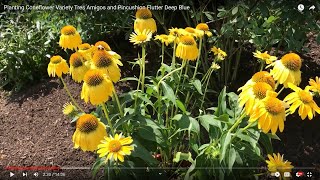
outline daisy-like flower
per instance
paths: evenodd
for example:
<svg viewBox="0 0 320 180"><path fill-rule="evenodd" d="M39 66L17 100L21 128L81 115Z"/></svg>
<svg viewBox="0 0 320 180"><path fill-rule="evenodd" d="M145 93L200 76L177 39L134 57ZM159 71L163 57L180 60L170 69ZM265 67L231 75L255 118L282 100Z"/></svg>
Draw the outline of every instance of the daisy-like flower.
<svg viewBox="0 0 320 180"><path fill-rule="evenodd" d="M196 42L192 36L181 36L183 37L179 38L179 43L176 50L176 56L184 60L192 60L190 61L196 60L197 57L199 53Z"/></svg>
<svg viewBox="0 0 320 180"><path fill-rule="evenodd" d="M161 43L166 45L167 46L172 43L175 39L175 36L171 35L160 34L162 35L157 35L155 36L155 40L159 40Z"/></svg>
<svg viewBox="0 0 320 180"><path fill-rule="evenodd" d="M215 55L217 56L217 60L221 61L224 60L227 55L226 52L225 52L219 48L218 48L215 46L214 45L211 49L211 50L214 54Z"/></svg>
<svg viewBox="0 0 320 180"><path fill-rule="evenodd" d="M294 167L290 164L292 163L286 160L285 162L282 155L281 157L280 153L275 154L274 152L273 155L273 156L269 154L268 155L269 160L266 160L266 161L268 168L268 169L271 173L280 172L281 176L285 175L284 174L284 172L291 172Z"/></svg>
<svg viewBox="0 0 320 180"><path fill-rule="evenodd" d="M274 78L275 80L279 81L279 83L284 85L284 87L288 87L288 83L292 83L295 85L299 85L301 81L301 73L300 69L302 65L302 62L300 56L294 53L289 53L285 55L281 58L282 59L276 61L269 65L269 66L273 66L273 68L270 72L270 73Z"/></svg>
<svg viewBox="0 0 320 180"><path fill-rule="evenodd" d="M135 44L134 45L138 44L139 45L147 42L151 40L152 36L152 35L151 31L147 30L145 30L141 31L134 32L130 35L130 39L129 39L131 43Z"/></svg>
<svg viewBox="0 0 320 180"><path fill-rule="evenodd" d="M310 86L310 90L317 94L318 95L320 95L320 79L319 77L315 77L315 81L314 79L310 79L309 82Z"/></svg>
<svg viewBox="0 0 320 180"><path fill-rule="evenodd" d="M172 28L170 29L169 30L169 34L173 36L177 37L181 36L180 31L180 29L176 28Z"/></svg>
<svg viewBox="0 0 320 180"><path fill-rule="evenodd" d="M239 90L237 91L242 90L242 92L246 91L251 88L253 87L253 85L259 82L264 82L270 85L273 89L274 91L275 87L275 81L271 75L266 71L261 71L256 73L255 73L250 80L246 82L246 84L238 89Z"/></svg>
<svg viewBox="0 0 320 180"><path fill-rule="evenodd" d="M98 118L91 114L84 114L79 117L79 118L76 123L76 130L73 135L72 140L74 144L74 148L79 148L84 151L95 151L103 138L107 135L106 131L106 127Z"/></svg>
<svg viewBox="0 0 320 180"><path fill-rule="evenodd" d="M264 82L256 82L252 87L245 91L242 91L239 95L239 100L238 98L239 103L239 107L241 107L242 108L245 104L245 111L247 115L251 114L258 103L260 101L266 97L267 91L273 91L273 88L268 84Z"/></svg>
<svg viewBox="0 0 320 180"><path fill-rule="evenodd" d="M216 71L217 70L221 68L222 67L218 66L220 65L214 62L212 62L212 64L210 68L211 68Z"/></svg>
<svg viewBox="0 0 320 180"><path fill-rule="evenodd" d="M66 25L68 26L64 26L61 30L61 34L59 42L60 47L64 48L62 49L67 49L76 50L77 48L82 42L80 35L77 31L76 28L70 25Z"/></svg>
<svg viewBox="0 0 320 180"><path fill-rule="evenodd" d="M82 44L78 46L78 51L76 52L79 52L82 56L83 57L85 62L90 61L91 61L93 55L93 51L94 49L90 44L86 43Z"/></svg>
<svg viewBox="0 0 320 180"><path fill-rule="evenodd" d="M268 133L271 129L272 134L275 134L278 128L279 128L280 132L282 132L284 128L284 122L286 117L285 110L285 103L280 100L276 97L277 95L278 94L272 91L267 91L267 94L265 98L258 103L256 107L253 111L250 117L249 121L251 122L259 120L258 121L258 127L260 130L261 128L264 133Z"/></svg>
<svg viewBox="0 0 320 180"><path fill-rule="evenodd" d="M81 98L82 100L83 98L86 103L90 101L92 105L98 105L103 103L107 101L112 95L113 89L113 85L111 79L110 81L107 75L106 75L101 71L97 69L91 69L89 70L88 70L84 77L84 81L81 93Z"/></svg>
<svg viewBox="0 0 320 180"><path fill-rule="evenodd" d="M255 57L263 61L267 64L270 64L276 60L277 60L277 57L276 56L272 56L268 54L268 51L266 51L263 53L257 50L256 52L253 52L254 57Z"/></svg>
<svg viewBox="0 0 320 180"><path fill-rule="evenodd" d="M134 22L134 31L137 32L137 31L142 32L145 30L149 30L151 33L151 34L157 31L157 28L155 20L152 18L152 14L150 10L146 8L141 8L137 10L136 15L136 20Z"/></svg>
<svg viewBox="0 0 320 180"><path fill-rule="evenodd" d="M311 120L315 114L316 111L319 115L320 113L320 109L313 99L313 97L309 90L310 90L310 86L308 86L303 90L300 88L291 83L288 84L288 87L295 91L291 93L285 97L284 101L291 105L291 107L289 109L291 114L293 114L299 106L299 110L298 111L299 115L302 119L303 121L308 115L309 120Z"/></svg>
<svg viewBox="0 0 320 180"><path fill-rule="evenodd" d="M199 30L191 27L187 27L184 29L179 29L180 32L179 33L184 36L194 36L196 38L202 38L204 35L204 31Z"/></svg>
<svg viewBox="0 0 320 180"><path fill-rule="evenodd" d="M209 26L205 23L199 23L196 27L197 30L200 30L204 32L204 34L205 34L209 37L213 36L212 35L212 34L209 30Z"/></svg>
<svg viewBox="0 0 320 180"><path fill-rule="evenodd" d="M115 82L119 81L119 80L121 76L120 69L118 66L117 62L120 62L121 64L119 65L122 65L122 63L118 60L113 58L109 53L102 48L98 48L98 49L94 54L92 60L91 68L94 69L98 69L109 76L112 81Z"/></svg>
<svg viewBox="0 0 320 180"><path fill-rule="evenodd" d="M115 134L115 135L113 138L110 134L110 137L105 137L101 144L98 145L98 149L100 149L96 152L99 154L99 157L106 157L105 163L106 162L109 160L113 160L116 161L118 160L122 162L124 162L124 156L129 155L132 153L130 152L134 150L134 146L133 145L129 145L133 142L133 140L130 136L128 137L123 137L122 134Z"/></svg>
<svg viewBox="0 0 320 180"><path fill-rule="evenodd" d="M81 53L77 52L74 52L70 57L70 61L69 59L70 65L70 74L72 75L72 79L77 82L79 83L82 82L83 79L85 74L89 69L84 63L85 61Z"/></svg>
<svg viewBox="0 0 320 180"><path fill-rule="evenodd" d="M76 113L77 112L77 108L70 102L68 102L64 104L63 107L63 114L68 116Z"/></svg>
<svg viewBox="0 0 320 180"><path fill-rule="evenodd" d="M61 56L57 55L58 56L52 56L48 65L47 71L49 76L51 77L55 77L56 76L61 77L63 72L64 74L68 73L69 69L67 62Z"/></svg>

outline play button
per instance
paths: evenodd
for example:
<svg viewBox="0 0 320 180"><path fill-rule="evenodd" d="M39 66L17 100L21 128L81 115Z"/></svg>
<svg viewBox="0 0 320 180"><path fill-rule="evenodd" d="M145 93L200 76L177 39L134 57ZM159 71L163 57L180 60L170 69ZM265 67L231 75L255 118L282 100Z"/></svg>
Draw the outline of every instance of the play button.
<svg viewBox="0 0 320 180"><path fill-rule="evenodd" d="M15 174L11 172L10 173L10 177L14 176Z"/></svg>

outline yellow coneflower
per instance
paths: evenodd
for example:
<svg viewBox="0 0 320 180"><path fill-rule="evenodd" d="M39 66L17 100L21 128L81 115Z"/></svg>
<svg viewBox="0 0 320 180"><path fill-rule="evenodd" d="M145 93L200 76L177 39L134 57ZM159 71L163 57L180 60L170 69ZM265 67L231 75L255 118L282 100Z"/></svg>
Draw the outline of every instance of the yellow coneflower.
<svg viewBox="0 0 320 180"><path fill-rule="evenodd" d="M121 76L121 71L119 67L118 66L117 62L120 62L122 66L122 64L120 61L115 59L103 49L98 49L94 54L92 60L91 68L94 69L98 69L109 76L112 81L115 82L119 81L119 80Z"/></svg>
<svg viewBox="0 0 320 180"><path fill-rule="evenodd" d="M101 46L107 51L111 51L111 50L110 46L105 42L103 41L99 41L95 43L95 47L99 48L97 47Z"/></svg>
<svg viewBox="0 0 320 180"><path fill-rule="evenodd" d="M315 77L315 81L314 79L310 79L309 82L310 86L310 90L318 94L316 95L319 95L320 93L320 79L319 77Z"/></svg>
<svg viewBox="0 0 320 180"><path fill-rule="evenodd" d="M267 96L257 104L256 108L253 111L250 117L249 121L252 122L258 120L258 127L260 130L261 128L264 133L268 133L271 129L272 134L275 134L278 128L279 128L280 132L282 132L284 128L284 122L286 117L285 110L285 106L284 102L283 102L277 98L276 99L277 93L271 91L267 91Z"/></svg>
<svg viewBox="0 0 320 180"><path fill-rule="evenodd" d="M80 45L79 44L78 50L77 52L81 53L81 54L83 57L85 62L87 61L91 61L93 54L93 50L94 50L93 46L89 45L91 44L85 43Z"/></svg>
<svg viewBox="0 0 320 180"><path fill-rule="evenodd" d="M156 32L157 30L156 22L155 21L152 17L152 14L150 10L146 8L141 8L137 10L136 15L136 20L134 22L134 31L137 32L143 32L144 30L148 30L152 33Z"/></svg>
<svg viewBox="0 0 320 180"><path fill-rule="evenodd" d="M288 160L284 161L283 154L281 157L280 153L275 154L274 152L273 155L273 156L269 154L268 155L269 160L266 160L266 164L267 162L268 169L271 173L280 172L280 174L283 178L284 172L291 172L294 167L294 166L291 165L291 162L287 161Z"/></svg>
<svg viewBox="0 0 320 180"><path fill-rule="evenodd" d="M78 52L74 52L70 57L70 61L69 59L70 65L70 74L72 75L72 79L77 82L79 83L82 82L83 78L85 74L89 69L84 63L84 59L82 55Z"/></svg>
<svg viewBox="0 0 320 180"><path fill-rule="evenodd" d="M115 136L114 137L110 136L111 137L105 137L101 144L98 145L98 149L100 149L96 152L99 154L99 157L106 157L105 163L106 162L109 160L119 161L124 162L124 156L129 155L132 153L130 152L134 150L134 146L133 145L129 145L133 142L133 140L130 136L128 137L123 137L122 134L115 134Z"/></svg>
<svg viewBox="0 0 320 180"><path fill-rule="evenodd" d="M77 108L70 102L68 102L64 104L63 107L63 114L66 115L71 115L77 112Z"/></svg>
<svg viewBox="0 0 320 180"><path fill-rule="evenodd" d="M319 115L320 113L320 109L313 99L313 97L309 90L310 90L310 86L308 86L303 90L300 88L289 82L288 87L295 91L285 97L284 101L291 105L291 107L289 109L291 114L293 114L299 106L298 114L299 112L299 115L302 119L303 121L308 115L309 120L311 120L315 114L316 111Z"/></svg>
<svg viewBox="0 0 320 180"><path fill-rule="evenodd" d="M300 69L302 65L302 62L300 56L294 53L289 53L285 55L281 58L282 59L276 61L269 65L269 66L273 66L273 68L270 72L270 73L279 83L284 85L284 87L288 87L288 83L292 83L295 85L299 85L301 81L301 73Z"/></svg>
<svg viewBox="0 0 320 180"><path fill-rule="evenodd" d="M264 82L270 85L273 89L274 91L275 87L275 81L271 75L266 71L261 71L256 73L255 73L250 80L247 81L245 85L239 88L238 91L240 90L245 91L251 88L252 88L252 86L258 82Z"/></svg>
<svg viewBox="0 0 320 180"><path fill-rule="evenodd" d="M177 37L181 36L180 31L180 29L176 28L172 28L170 29L169 30L169 34L173 36Z"/></svg>
<svg viewBox="0 0 320 180"><path fill-rule="evenodd" d="M84 151L95 151L103 138L107 135L106 130L106 126L97 118L94 115L90 114L85 114L81 116L77 119L76 126L76 130L73 135L72 140L74 144L74 148L79 148Z"/></svg>
<svg viewBox="0 0 320 180"><path fill-rule="evenodd" d="M89 101L94 105L98 105L103 103L107 101L112 95L113 89L113 85L111 80L104 74L100 70L96 69L90 69L92 70L88 70L84 77L84 81L81 93L81 99L84 99L86 103Z"/></svg>
<svg viewBox="0 0 320 180"><path fill-rule="evenodd" d="M59 42L59 44L63 49L67 49L76 50L77 48L82 42L80 35L77 31L76 28L70 25L66 25L68 26L64 26L61 30L61 34Z"/></svg>
<svg viewBox="0 0 320 180"><path fill-rule="evenodd" d="M273 91L273 88L268 84L264 82L256 82L252 87L245 91L242 91L239 95L239 100L238 98L239 103L239 107L241 107L242 108L245 104L245 111L247 115L251 114L253 111L258 102L266 97L267 91Z"/></svg>
<svg viewBox="0 0 320 180"><path fill-rule="evenodd" d="M204 32L204 34L205 34L209 37L213 36L212 35L212 34L209 30L209 26L205 23L199 23L196 27L197 30L200 30Z"/></svg>
<svg viewBox="0 0 320 180"><path fill-rule="evenodd" d="M95 51L99 49L98 47L100 47L100 48L103 47L107 52L109 54L114 58L119 60L120 58L121 60L121 56L115 52L111 50L110 46L105 42L103 41L97 41L99 42L95 43L93 54L94 54ZM122 64L121 61L120 64Z"/></svg>
<svg viewBox="0 0 320 180"><path fill-rule="evenodd" d="M214 45L211 49L211 50L214 54L215 55L217 56L217 60L220 60L218 61L224 60L227 55L226 52L225 52L219 48L218 48L215 46Z"/></svg>
<svg viewBox="0 0 320 180"><path fill-rule="evenodd" d="M155 36L155 40L159 40L159 41L167 46L172 43L175 39L175 36L171 35L170 35L160 34L162 35L157 35Z"/></svg>
<svg viewBox="0 0 320 180"><path fill-rule="evenodd" d="M257 50L256 52L253 52L254 56L255 57L263 61L267 64L270 64L276 60L277 60L277 57L276 56L272 56L268 54L268 51L266 51L263 53L261 53L261 52Z"/></svg>
<svg viewBox="0 0 320 180"><path fill-rule="evenodd" d="M202 38L204 35L204 31L199 30L191 27L187 27L184 29L179 29L180 32L179 33L184 36L194 36L196 38Z"/></svg>
<svg viewBox="0 0 320 180"><path fill-rule="evenodd" d="M138 44L142 44L147 42L151 40L152 35L151 31L147 30L142 30L144 31L139 32L141 31L134 32L130 35L130 39L129 39L131 43L135 44L134 45Z"/></svg>
<svg viewBox="0 0 320 180"><path fill-rule="evenodd" d="M192 36L181 36L183 37L179 38L179 43L176 50L176 56L184 60L192 60L190 61L196 60L197 57L199 53L196 42Z"/></svg>
<svg viewBox="0 0 320 180"><path fill-rule="evenodd" d="M47 71L49 76L51 77L55 77L56 76L61 77L63 72L64 74L68 73L69 69L67 62L61 56L57 55L58 56L52 56L48 65Z"/></svg>

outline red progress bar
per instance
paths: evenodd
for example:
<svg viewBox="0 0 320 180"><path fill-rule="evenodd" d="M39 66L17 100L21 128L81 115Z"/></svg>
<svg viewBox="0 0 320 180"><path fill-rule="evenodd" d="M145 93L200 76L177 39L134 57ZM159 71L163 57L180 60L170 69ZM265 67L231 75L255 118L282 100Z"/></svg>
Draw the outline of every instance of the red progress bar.
<svg viewBox="0 0 320 180"><path fill-rule="evenodd" d="M26 171L24 170L39 171L45 171L49 170L58 171L62 169L58 166L8 166L4 168L6 169L5 170L13 171L16 170L22 170Z"/></svg>

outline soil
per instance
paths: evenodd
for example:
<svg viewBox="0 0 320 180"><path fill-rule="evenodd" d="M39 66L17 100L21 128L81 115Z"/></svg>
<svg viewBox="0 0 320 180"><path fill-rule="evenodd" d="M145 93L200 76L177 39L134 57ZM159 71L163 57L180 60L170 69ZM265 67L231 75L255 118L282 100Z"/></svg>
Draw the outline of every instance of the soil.
<svg viewBox="0 0 320 180"><path fill-rule="evenodd" d="M85 153L77 149L73 149L72 137L75 127L70 125L70 120L62 114L62 108L64 103L69 102L69 98L64 90L62 85L58 79L53 78L46 79L35 85L21 92L9 94L6 92L0 92L0 170L8 166L49 166L56 165L62 167L85 167L90 168L94 162L96 157L94 153ZM319 115L310 121L306 120L302 121L299 116L295 114L288 117L285 125L285 129L283 133L277 133L281 141L274 140L274 152L279 152L296 167L311 167L320 169L320 133L318 132L320 125ZM319 75L320 63L320 47L311 35L310 41L306 46L310 48L310 52L303 56L304 61L302 69L303 75L303 88L307 83L309 79ZM84 103L80 98L79 94L81 90L81 85L74 82L67 76L65 80L71 92L75 97L76 100L87 112L94 107ZM90 176L91 170L80 170L66 171L66 176L72 179L73 175L77 175L78 179L83 179ZM127 91L132 85L118 83L117 91ZM9 178L9 171L0 171L0 179L5 179ZM132 71L128 63L123 63L126 65L121 69L127 69L127 71ZM15 172L15 177L22 177L22 171ZM127 60L133 60L134 56L128 56ZM156 67L150 63L149 67ZM320 104L319 98L315 100ZM33 171L29 176L33 177ZM123 72L125 77L127 72Z"/></svg>

